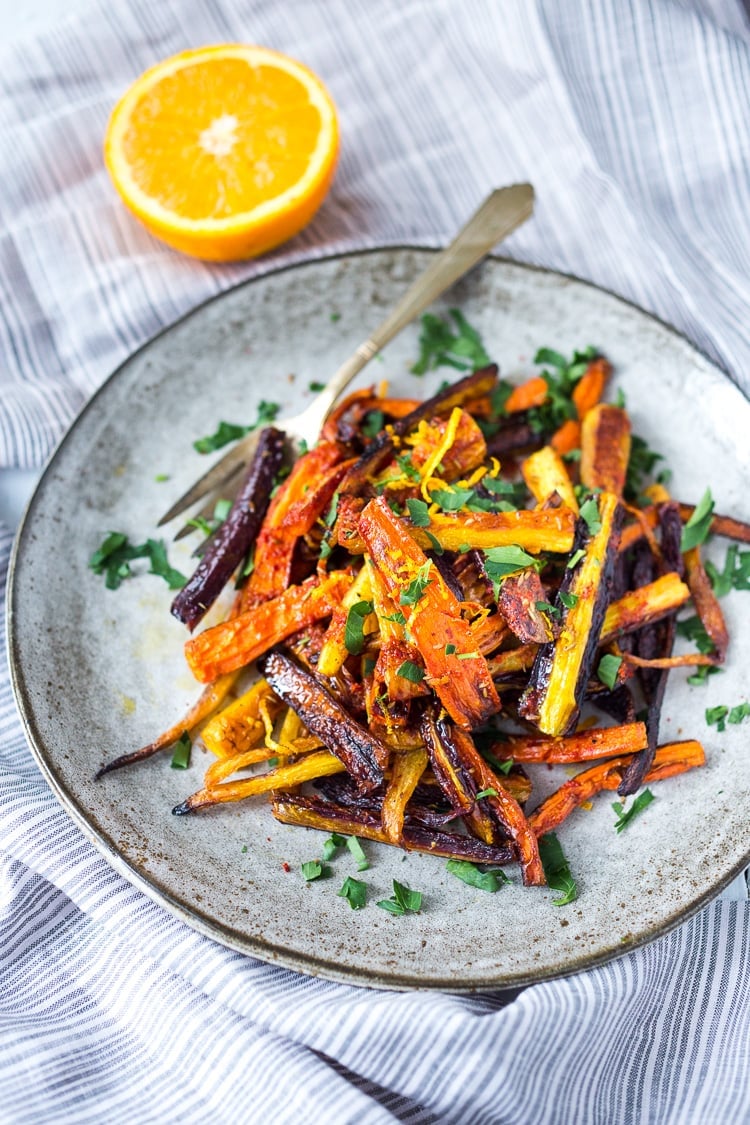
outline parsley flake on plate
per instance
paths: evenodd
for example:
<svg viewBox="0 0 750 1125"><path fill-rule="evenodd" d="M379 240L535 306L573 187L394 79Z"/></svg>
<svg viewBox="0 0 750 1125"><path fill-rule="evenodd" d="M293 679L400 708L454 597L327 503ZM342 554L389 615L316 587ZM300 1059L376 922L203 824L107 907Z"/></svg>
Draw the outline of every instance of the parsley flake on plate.
<svg viewBox="0 0 750 1125"><path fill-rule="evenodd" d="M277 403L261 400L258 406L256 422L246 426L220 421L214 433L198 439L192 443L197 453L206 454L215 451L234 441L238 440L259 427L272 423L277 416L281 406Z"/></svg>
<svg viewBox="0 0 750 1125"><path fill-rule="evenodd" d="M500 868L491 868L484 870L468 860L450 859L445 866L447 871L469 885L489 893L495 893L503 885L511 881Z"/></svg>
<svg viewBox="0 0 750 1125"><path fill-rule="evenodd" d="M619 833L656 798L653 794L650 789L646 789L636 797L632 805L626 810L622 802L612 802L612 807L618 818L615 824L615 830Z"/></svg>
<svg viewBox="0 0 750 1125"><path fill-rule="evenodd" d="M393 894L390 899L380 900L375 904L379 907L395 916L403 916L407 913L415 913L420 910L422 902L422 893L414 890L394 879L393 884Z"/></svg>
<svg viewBox="0 0 750 1125"><path fill-rule="evenodd" d="M356 910L361 909L366 905L367 893L367 885L363 882L347 876L341 888L338 893L338 897L343 897L348 901L352 909Z"/></svg>
<svg viewBox="0 0 750 1125"><path fill-rule="evenodd" d="M578 896L577 885L573 876L558 839L554 832L548 832L539 839L539 852L547 883L552 890L559 892L561 897L552 900L552 905L557 906L566 905L576 900Z"/></svg>

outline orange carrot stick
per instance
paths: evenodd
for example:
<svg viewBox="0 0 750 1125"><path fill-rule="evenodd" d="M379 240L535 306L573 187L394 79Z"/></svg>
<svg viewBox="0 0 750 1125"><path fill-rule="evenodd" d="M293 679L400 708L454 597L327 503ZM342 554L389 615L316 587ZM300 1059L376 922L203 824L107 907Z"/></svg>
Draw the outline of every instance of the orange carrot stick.
<svg viewBox="0 0 750 1125"><path fill-rule="evenodd" d="M229 621L217 625L190 639L185 646L185 654L192 671L198 680L204 683L248 664L298 630L331 614L351 584L350 575L336 570L320 582L317 576L312 576L299 586L293 586L277 597L265 602Z"/></svg>

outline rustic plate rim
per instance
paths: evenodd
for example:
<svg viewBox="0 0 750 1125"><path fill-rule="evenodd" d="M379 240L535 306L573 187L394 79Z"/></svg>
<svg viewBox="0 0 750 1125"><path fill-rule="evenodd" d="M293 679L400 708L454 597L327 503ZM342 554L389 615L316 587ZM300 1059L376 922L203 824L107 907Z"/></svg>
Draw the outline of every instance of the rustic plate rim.
<svg viewBox="0 0 750 1125"><path fill-rule="evenodd" d="M133 350L108 376L75 416L51 453L25 509L12 545L7 582L6 637L12 690L32 756L59 803L112 868L151 899L198 932L235 951L275 965L344 984L388 990L433 990L455 993L509 990L572 975L604 965L667 934L701 911L750 864L750 845L742 858L687 907L683 907L638 936L605 949L566 959L564 964L534 972L487 973L483 981L462 982L454 978L416 976L412 973L369 971L365 964L351 969L319 955L291 952L285 947L243 934L168 891L154 875L146 876L120 852L93 812L83 807L56 774L53 759L36 724L32 703L17 648L15 625L16 574L23 566L23 553L33 511L60 454L74 437L80 423L132 364L189 319L201 315L205 309L266 278L342 260L362 258L385 251L439 253L435 244L397 241L376 244L280 264L230 286L198 303ZM563 279L614 298L617 302L654 322L724 376L747 402L750 397L728 371L673 325L617 292L568 272L517 260L505 255L489 254L486 259L543 276Z"/></svg>

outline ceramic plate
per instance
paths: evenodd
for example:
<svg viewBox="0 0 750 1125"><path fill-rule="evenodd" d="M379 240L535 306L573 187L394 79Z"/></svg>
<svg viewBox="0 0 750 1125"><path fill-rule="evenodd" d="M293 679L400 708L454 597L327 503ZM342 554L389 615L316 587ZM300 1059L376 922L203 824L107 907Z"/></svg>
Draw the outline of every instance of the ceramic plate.
<svg viewBox="0 0 750 1125"><path fill-rule="evenodd" d="M383 316L430 257L430 250L388 248L304 264L250 282L206 304L148 344L122 366L88 405L58 450L35 493L17 540L10 597L10 648L17 699L38 764L65 807L117 871L198 930L236 949L298 970L347 982L391 988L432 987L450 990L509 987L590 967L662 934L718 893L750 861L746 831L750 816L750 776L744 727L707 728L704 709L749 698L750 631L744 628L748 594L732 593L724 602L732 639L726 671L691 689L684 669L672 674L663 713L662 740L696 736L706 744L708 766L653 787L657 800L619 836L609 794L574 814L558 833L579 886L579 900L559 909L547 889L523 889L517 877L494 896L468 887L446 872L444 860L369 844L369 906L355 913L336 893L346 874L357 874L348 851L335 861L335 878L305 884L299 865L320 854L321 834L275 823L266 805L247 802L177 819L170 809L199 786L209 757L196 746L189 771L171 769L169 754L93 781L102 763L149 741L182 713L197 692L181 656L185 630L169 613L170 594L162 580L144 574L111 593L86 564L108 530L125 530L135 542L153 534L160 514L210 463L193 452L192 439L213 430L218 420L251 421L261 399L278 401L290 414L310 399L309 381L325 379ZM665 456L679 499L696 502L710 483L719 510L750 520L750 404L728 378L674 331L612 295L569 277L491 258L453 290L443 307L461 306L509 378L527 376L540 344L566 352L589 343L602 347L616 368L610 395L623 388L636 431ZM424 397L436 390L447 371L419 380L407 372L417 353L418 327L405 331L361 377L361 383L388 377L395 392ZM424 893L420 915L395 918L373 905L391 894L393 877ZM538 794L543 796L567 777L562 770L537 769ZM190 572L189 541L170 547L171 564ZM711 548L722 559L724 543Z"/></svg>

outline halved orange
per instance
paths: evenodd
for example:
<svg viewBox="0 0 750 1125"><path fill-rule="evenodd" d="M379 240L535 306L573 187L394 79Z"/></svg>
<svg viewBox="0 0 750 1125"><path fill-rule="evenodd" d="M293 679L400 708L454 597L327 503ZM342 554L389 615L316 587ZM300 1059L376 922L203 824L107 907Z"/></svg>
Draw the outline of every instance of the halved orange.
<svg viewBox="0 0 750 1125"><path fill-rule="evenodd" d="M335 106L321 80L303 65L276 51L251 45L221 45L183 52L146 71L127 91L110 116L105 142L105 161L116 188L127 206L153 234L180 251L205 259L229 260L256 256L289 239L310 221L325 197L334 174L340 141Z"/></svg>

